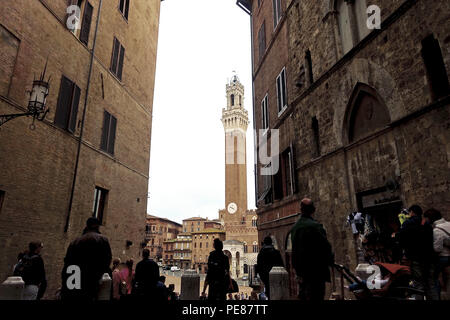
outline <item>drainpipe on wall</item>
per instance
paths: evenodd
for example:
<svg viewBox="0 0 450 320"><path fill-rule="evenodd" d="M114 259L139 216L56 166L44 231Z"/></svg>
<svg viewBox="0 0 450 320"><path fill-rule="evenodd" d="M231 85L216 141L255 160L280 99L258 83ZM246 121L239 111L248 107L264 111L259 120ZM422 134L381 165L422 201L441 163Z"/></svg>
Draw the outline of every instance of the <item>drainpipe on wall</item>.
<svg viewBox="0 0 450 320"><path fill-rule="evenodd" d="M102 4L103 0L100 0L98 10L97 17L96 26L91 54L89 70L85 95L83 112L82 116L80 134L78 143L76 160L73 178L68 211L64 228L64 232L66 233L69 227L75 189L79 163L84 127L87 106L90 87L92 74L93 65L95 54L96 43L101 12Z"/></svg>

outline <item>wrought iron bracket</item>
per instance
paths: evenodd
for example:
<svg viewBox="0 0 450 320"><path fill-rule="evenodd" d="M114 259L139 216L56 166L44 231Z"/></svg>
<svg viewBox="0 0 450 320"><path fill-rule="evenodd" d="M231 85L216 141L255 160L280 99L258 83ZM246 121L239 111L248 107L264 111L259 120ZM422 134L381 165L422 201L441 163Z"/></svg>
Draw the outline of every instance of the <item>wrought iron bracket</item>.
<svg viewBox="0 0 450 320"><path fill-rule="evenodd" d="M32 124L34 127L34 120L36 119L40 121L43 121L49 111L49 109L45 110L47 111L37 112L29 112L17 114L14 114L0 115L0 126L1 126L7 122L14 119L25 116L32 116L33 118L33 124Z"/></svg>

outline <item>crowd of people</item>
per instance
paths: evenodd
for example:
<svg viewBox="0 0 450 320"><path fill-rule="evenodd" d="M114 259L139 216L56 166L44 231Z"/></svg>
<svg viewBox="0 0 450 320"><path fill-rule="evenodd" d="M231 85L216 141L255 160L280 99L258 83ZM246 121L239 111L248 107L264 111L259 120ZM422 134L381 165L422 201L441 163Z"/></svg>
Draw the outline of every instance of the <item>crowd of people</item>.
<svg viewBox="0 0 450 320"><path fill-rule="evenodd" d="M96 300L99 289L99 281L105 272L111 275L112 281L111 298L115 300L137 299L141 298L164 301L180 299L172 283L166 288L164 276L160 276L158 265L152 260L148 249L143 249L142 258L133 270L134 261L131 259L122 264L119 258L113 260L108 239L100 233L100 222L95 218L89 218L82 235L73 241L68 247L61 276L62 282L60 296L61 300ZM446 221L437 209L430 209L423 213L420 206L413 204L401 217L401 228L390 236L398 243L409 264L412 278L417 289L422 290L427 300L439 300L442 287L449 289L448 269L450 265L450 222ZM331 281L330 268L334 267L334 254L323 225L314 219L315 207L311 199L305 198L300 203L301 213L300 217L290 232L292 245L292 266L295 271L299 285L299 299L310 301L319 301L325 299L325 283ZM207 273L200 299L212 301L239 300L265 300L271 298L269 272L275 266L284 266L280 252L272 245L272 238L267 236L257 258L256 272L264 284L264 291L257 295L254 291L250 296L241 292L231 276L229 259L223 251L222 240L214 239L214 250L209 255ZM18 262L14 267L14 274L22 277L25 283L24 299L31 300L41 299L45 292L47 284L43 259L40 254L43 247L42 243L32 241L27 252L19 255ZM73 265L81 269L81 280L79 286L70 285Z"/></svg>

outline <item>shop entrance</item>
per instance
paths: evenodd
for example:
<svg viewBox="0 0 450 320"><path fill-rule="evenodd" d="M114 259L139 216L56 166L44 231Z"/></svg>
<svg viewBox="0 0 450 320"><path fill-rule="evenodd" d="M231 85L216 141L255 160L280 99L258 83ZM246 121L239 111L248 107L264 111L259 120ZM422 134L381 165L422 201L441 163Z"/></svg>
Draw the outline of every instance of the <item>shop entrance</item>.
<svg viewBox="0 0 450 320"><path fill-rule="evenodd" d="M366 220L363 237L362 247L365 260L372 263L375 262L400 263L402 256L402 252L397 243L393 240L392 235L400 229L401 225L398 216L401 212L403 205L399 195L398 189L390 189L386 187L376 189L357 194L358 210L364 214Z"/></svg>

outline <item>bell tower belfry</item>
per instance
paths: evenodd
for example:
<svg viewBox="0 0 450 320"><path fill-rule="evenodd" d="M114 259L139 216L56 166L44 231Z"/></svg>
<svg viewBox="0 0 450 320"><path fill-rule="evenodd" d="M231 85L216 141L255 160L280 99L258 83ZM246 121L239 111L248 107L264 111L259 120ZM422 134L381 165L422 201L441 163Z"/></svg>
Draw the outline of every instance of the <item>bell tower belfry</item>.
<svg viewBox="0 0 450 320"><path fill-rule="evenodd" d="M246 134L248 126L248 112L244 107L244 88L235 74L226 86L227 107L222 110L222 121L225 132L225 212L222 218L226 225L233 225L242 221L242 217L245 216L247 209L247 184L246 151Z"/></svg>

